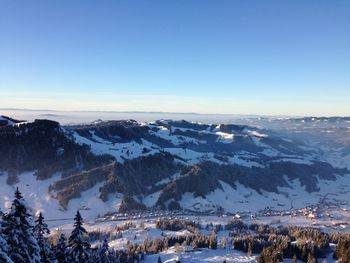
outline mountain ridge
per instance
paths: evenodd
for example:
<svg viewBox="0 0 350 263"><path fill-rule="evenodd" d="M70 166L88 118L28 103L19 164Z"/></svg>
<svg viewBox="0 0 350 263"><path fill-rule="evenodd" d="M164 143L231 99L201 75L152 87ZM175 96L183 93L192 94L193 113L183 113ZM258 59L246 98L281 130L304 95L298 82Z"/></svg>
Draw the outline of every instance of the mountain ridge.
<svg viewBox="0 0 350 263"><path fill-rule="evenodd" d="M0 152L3 157L0 162L0 170L9 187L13 187L21 182L21 174L31 172L39 183L55 179L47 187L45 195L58 202L58 208L67 211L72 210L71 203L84 203L84 194L89 191L103 203L114 202L118 205L107 208L104 212L151 208L168 209L189 209L201 211L224 210L233 210L231 205L221 205L214 195L236 196L244 200L245 196L244 192L251 192L250 196L286 196L286 190L291 195L300 192L317 195L326 182L335 182L346 179L349 171L346 167L339 168L319 158L320 151L306 144L298 138L289 138L274 131L247 125L225 124L221 125L169 120L160 120L148 123L132 120L99 122L87 125L62 126L57 122L46 120L36 120L32 122L24 122L0 127ZM275 201L265 206L277 206ZM196 199L198 204L190 203ZM265 208L260 204L259 209Z"/></svg>

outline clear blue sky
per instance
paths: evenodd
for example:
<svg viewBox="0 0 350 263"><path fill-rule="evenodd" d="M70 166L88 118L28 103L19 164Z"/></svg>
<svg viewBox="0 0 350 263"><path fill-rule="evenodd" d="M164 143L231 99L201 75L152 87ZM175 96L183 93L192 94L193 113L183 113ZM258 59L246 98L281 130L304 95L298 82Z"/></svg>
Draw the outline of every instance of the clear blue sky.
<svg viewBox="0 0 350 263"><path fill-rule="evenodd" d="M160 111L212 113L291 115L350 115L350 1L295 0L275 1L263 0L233 0L223 1L189 0L97 1L85 0L29 1L1 0L0 5L0 108L10 107L21 108L79 110L95 110Z"/></svg>

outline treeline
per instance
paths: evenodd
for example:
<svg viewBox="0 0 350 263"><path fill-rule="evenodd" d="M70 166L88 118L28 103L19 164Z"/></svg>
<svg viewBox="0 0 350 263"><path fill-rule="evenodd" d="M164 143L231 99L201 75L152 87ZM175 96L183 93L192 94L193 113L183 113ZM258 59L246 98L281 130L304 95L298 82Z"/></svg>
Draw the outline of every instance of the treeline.
<svg viewBox="0 0 350 263"><path fill-rule="evenodd" d="M41 212L35 219L29 213L22 195L17 189L9 212L4 214L0 212L0 263L11 263L137 263L143 260L147 254L156 254L169 248L182 246L187 249L194 249L207 248L211 249L224 248L228 245L249 255L259 254L257 259L259 263L276 263L292 257L292 262L299 260L310 263L316 263L318 258L325 258L330 252L330 243L337 244L333 257L343 263L350 263L350 233L324 233L314 228L296 227L279 227L275 228L265 225L247 225L239 220L234 220L225 225L218 225L208 224L204 228L199 224L189 220L157 220L156 227L163 231L176 231L186 229L193 235L177 236L167 236L163 234L161 239L144 239L142 244L133 244L129 242L124 250L116 250L109 247L108 240L121 237L124 230L137 227L133 222L118 226L114 231L107 233L96 231L87 232L83 226L83 220L78 210L75 216L73 229L68 237L61 233L57 236L51 234ZM230 244L224 236L218 243L217 233L223 230L229 231L229 235L232 239ZM99 247L91 247L91 242L102 241ZM209 235L202 235L201 230L207 231Z"/></svg>
<svg viewBox="0 0 350 263"><path fill-rule="evenodd" d="M83 225L83 219L78 210L75 216L73 229L69 236L62 233L57 237L54 235L50 235L50 231L45 221L43 214L41 213L34 219L29 212L22 194L17 189L15 193L15 197L8 213L1 213L0 228L0 263L11 263L121 263L137 263L144 259L146 254L155 254L174 246L183 245L191 246L194 248L205 248L216 249L218 244L216 232L212 231L208 237L200 234L197 227L201 226L189 221L158 221L157 226L164 230L190 229L196 235L180 236L176 237L172 236L167 236L160 239L145 239L141 245L128 242L125 250L114 250L109 247L108 241L111 236L97 231L87 232ZM121 235L123 231L137 226L132 223L128 223L115 228L117 235ZM102 238L103 244L96 248L92 248L90 242L93 241L100 241Z"/></svg>
<svg viewBox="0 0 350 263"><path fill-rule="evenodd" d="M341 259L341 262L344 263L350 263L350 235L349 233L345 234L340 234L338 233L331 236L337 241L336 251L335 249L334 257L337 259Z"/></svg>
<svg viewBox="0 0 350 263"><path fill-rule="evenodd" d="M235 249L243 251L249 254L259 254L258 259L258 263L273 263L282 262L284 259L291 258L293 263L298 261L296 260L301 260L305 262L312 263L317 262L317 258L325 258L331 252L330 243L334 243L337 244L334 254L334 258L341 261L343 263L350 263L350 234L346 233L324 233L317 229L293 226L285 227L281 226L276 228L271 227L267 225L258 225L254 224L242 228L240 225L240 229L247 229L255 233L238 235L233 238L232 244Z"/></svg>
<svg viewBox="0 0 350 263"><path fill-rule="evenodd" d="M204 230L211 230L209 237L198 234L203 227L197 223L187 220L171 220L166 219L157 221L156 227L162 230L167 230L176 231L186 229L194 233L192 236L182 237L167 237L162 240L154 240L150 242L145 251L147 253L157 253L174 245L191 246L195 249L198 248L209 248L226 247L226 240L217 240L217 233L223 230L229 231L229 236L232 237L231 244L232 248L242 251L250 255L259 254L257 259L259 263L273 263L281 262L285 259L292 259L292 262L299 260L310 263L316 263L318 258L326 258L331 251L330 243L337 244L334 254L334 258L344 263L350 263L350 234L337 232L333 233L324 233L317 229L308 227L289 226L287 227L281 226L276 228L265 225L254 224L250 225L245 224L240 220L233 220L224 225L219 224L213 225L212 223L205 225Z"/></svg>
<svg viewBox="0 0 350 263"><path fill-rule="evenodd" d="M50 232L41 212L34 221L28 210L21 193L17 189L9 212L4 214L0 212L1 217L0 222L0 262L3 263L113 263L136 263L141 261L144 257L143 252L139 249L135 249L130 245L126 251L119 251L109 248L107 239L104 239L103 244L96 248L92 248L89 239L88 233L83 226L83 220L78 210L75 216L73 229L68 238L62 233L56 242L50 242L49 238Z"/></svg>
<svg viewBox="0 0 350 263"><path fill-rule="evenodd" d="M159 229L164 230L177 231L186 229L192 233L198 233L201 228L202 228L200 224L194 222L189 220L180 220L176 219L172 220L165 219L163 220L158 220L156 223L156 227Z"/></svg>

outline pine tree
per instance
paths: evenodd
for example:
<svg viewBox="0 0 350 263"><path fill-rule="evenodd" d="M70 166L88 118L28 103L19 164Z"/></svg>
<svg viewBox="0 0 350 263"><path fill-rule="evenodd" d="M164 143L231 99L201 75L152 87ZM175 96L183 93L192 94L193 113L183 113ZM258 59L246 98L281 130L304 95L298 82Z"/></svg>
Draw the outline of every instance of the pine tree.
<svg viewBox="0 0 350 263"><path fill-rule="evenodd" d="M213 231L212 231L209 237L209 248L213 249L217 249L217 236L215 232Z"/></svg>
<svg viewBox="0 0 350 263"><path fill-rule="evenodd" d="M9 257L16 263L40 263L40 249L37 242L33 232L33 226L30 215L27 210L24 200L17 187L17 189L15 193L15 197L12 203L9 213L4 216L4 233L6 237L9 249L8 252Z"/></svg>
<svg viewBox="0 0 350 263"><path fill-rule="evenodd" d="M85 263L85 261L89 259L89 254L90 244L86 241L84 239L83 235L87 233L87 232L83 226L83 220L81 216L79 211L78 210L74 219L74 228L69 238L68 245L70 247L70 251L69 255L70 255L71 262L78 263Z"/></svg>
<svg viewBox="0 0 350 263"><path fill-rule="evenodd" d="M110 262L109 257L109 247L107 238L105 238L101 247L99 251L99 262L104 263L108 263Z"/></svg>
<svg viewBox="0 0 350 263"><path fill-rule="evenodd" d="M50 249L47 237L45 236L50 234L50 232L47 225L44 221L44 218L41 212L40 212L38 217L35 221L34 232L34 234L37 240L40 250L41 262L44 263L50 263L51 252Z"/></svg>
<svg viewBox="0 0 350 263"><path fill-rule="evenodd" d="M226 239L225 237L222 237L220 241L220 244L221 248L226 249L226 242L227 244Z"/></svg>
<svg viewBox="0 0 350 263"><path fill-rule="evenodd" d="M311 255L313 254L309 254L308 257L307 263L316 263L316 259Z"/></svg>
<svg viewBox="0 0 350 263"><path fill-rule="evenodd" d="M58 263L68 263L68 259L67 261L68 256L67 243L66 238L64 234L61 234L59 239L57 243L54 247L53 251L54 255L54 259L57 260Z"/></svg>
<svg viewBox="0 0 350 263"><path fill-rule="evenodd" d="M9 251L9 249L5 236L3 232L2 223L3 225L2 219L0 216L0 262L9 263L13 263L13 262L8 255ZM1 217L2 213L0 210L0 215Z"/></svg>

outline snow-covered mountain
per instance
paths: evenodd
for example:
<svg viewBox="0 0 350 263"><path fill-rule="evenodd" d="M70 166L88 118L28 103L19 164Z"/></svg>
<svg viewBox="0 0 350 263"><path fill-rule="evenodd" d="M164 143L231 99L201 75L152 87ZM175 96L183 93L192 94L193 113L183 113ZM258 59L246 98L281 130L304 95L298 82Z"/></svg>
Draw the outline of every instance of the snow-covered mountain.
<svg viewBox="0 0 350 263"><path fill-rule="evenodd" d="M0 115L0 127L3 126L13 125L20 122L21 121L18 121L9 117L2 115Z"/></svg>
<svg viewBox="0 0 350 263"><path fill-rule="evenodd" d="M109 212L134 210L155 207L163 209L189 209L199 211L225 210L229 211L246 210L257 210L269 207L276 209L287 209L293 206L303 206L320 200L327 194L333 194L333 201L343 202L350 197L349 152L349 120L340 118L335 126L321 122L324 127L314 123L310 126L305 119L261 120L240 125L228 124L203 124L184 121L162 120L145 123L132 120L120 121L97 121L87 125L63 126L56 122L47 120L37 120L33 122L19 122L12 119L0 127L0 175L1 205L4 210L8 206L14 187L19 186L35 209L43 210L53 217L61 217L57 214L73 214L77 208L85 210L86 216L93 217ZM334 130L332 139L321 133L324 129Z"/></svg>

